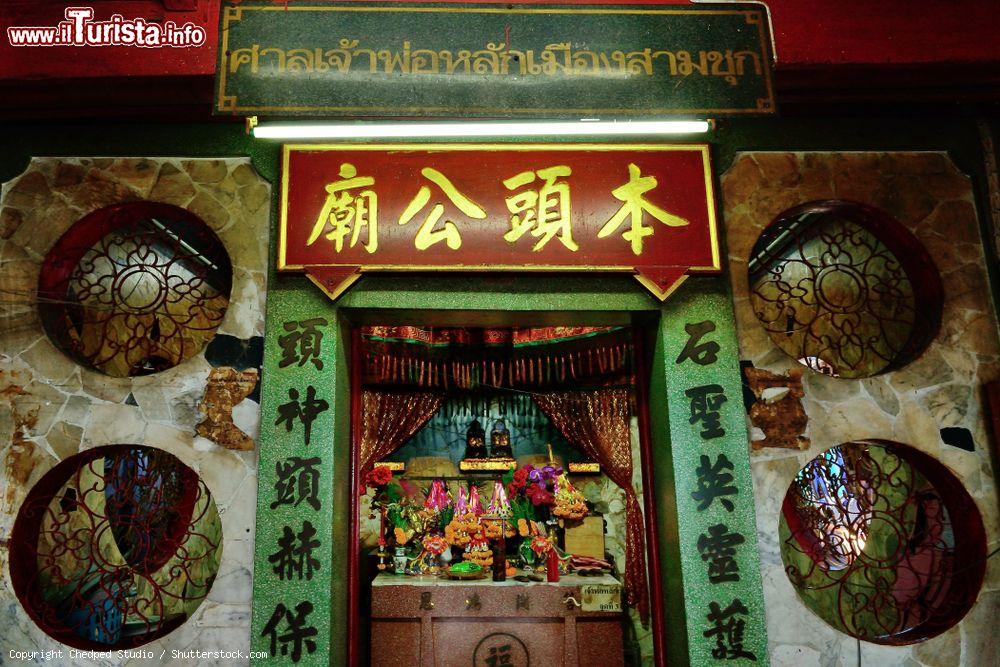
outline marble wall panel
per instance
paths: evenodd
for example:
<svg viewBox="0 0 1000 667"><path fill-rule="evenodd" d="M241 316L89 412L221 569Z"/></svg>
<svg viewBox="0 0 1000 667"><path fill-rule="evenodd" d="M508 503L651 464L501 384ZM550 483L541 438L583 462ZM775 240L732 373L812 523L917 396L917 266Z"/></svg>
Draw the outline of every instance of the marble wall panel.
<svg viewBox="0 0 1000 667"><path fill-rule="evenodd" d="M217 333L252 349L251 340L263 335L270 187L245 158L207 159L140 158L34 158L25 172L0 188L0 406L0 646L37 651L67 648L45 635L27 616L12 592L5 549L18 508L33 483L57 462L87 448L116 443L139 443L169 451L200 474L215 498L223 525L222 567L208 597L182 627L144 647L163 658L154 664L194 664L188 659L171 660L171 650L248 650L251 578L257 481L257 451L231 451L196 435L195 424L205 417L197 410L214 365L240 365L240 369L260 367L260 359L229 363L224 350L207 359L205 351L164 372L139 378L114 378L80 368L48 341L37 318L34 293L41 261L48 249L74 222L97 208L116 203L146 199L181 206L199 215L216 231L230 256L234 270L231 302ZM255 439L260 410L252 395L233 410L236 424ZM139 665L150 661L126 658L107 660L76 659L75 665Z"/></svg>
<svg viewBox="0 0 1000 667"><path fill-rule="evenodd" d="M762 229L787 208L818 199L847 199L875 206L891 214L923 243L939 269L946 290L941 332L919 359L898 371L862 380L840 380L805 371L803 404L810 421L806 433L812 444L806 451L768 449L751 452L771 659L772 665L855 665L858 642L834 630L800 603L783 570L777 533L781 500L799 468L822 451L841 443L862 438L886 438L912 445L938 459L958 476L977 503L986 524L989 551L1000 546L997 501L986 419L982 407L982 384L1000 378L1000 348L971 182L944 152L739 152L722 179L727 250L742 358L765 370L781 374L800 366L773 344L752 311L748 292L747 259ZM995 592L1000 582L1000 558L988 562L986 582L977 604L957 627L924 643L898 648L861 643L862 663L915 666L996 664L995 638ZM940 431L944 426L969 429L975 451L967 451L943 442Z"/></svg>

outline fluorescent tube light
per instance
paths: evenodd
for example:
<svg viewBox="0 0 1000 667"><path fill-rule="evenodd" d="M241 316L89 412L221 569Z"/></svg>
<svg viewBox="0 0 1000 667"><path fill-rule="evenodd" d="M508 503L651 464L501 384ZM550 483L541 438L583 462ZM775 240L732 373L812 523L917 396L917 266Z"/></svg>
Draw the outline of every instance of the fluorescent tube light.
<svg viewBox="0 0 1000 667"><path fill-rule="evenodd" d="M286 140L329 139L432 138L558 136L684 135L706 133L711 129L711 122L703 120L643 121L601 121L588 119L584 121L482 121L436 122L348 123L260 123L252 127L253 136L262 139Z"/></svg>

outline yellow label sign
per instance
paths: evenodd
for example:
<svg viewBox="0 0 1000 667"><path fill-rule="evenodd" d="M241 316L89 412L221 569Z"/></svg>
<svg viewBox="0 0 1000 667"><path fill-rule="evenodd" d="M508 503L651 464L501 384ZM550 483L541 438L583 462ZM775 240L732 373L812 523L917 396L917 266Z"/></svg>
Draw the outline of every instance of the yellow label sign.
<svg viewBox="0 0 1000 667"><path fill-rule="evenodd" d="M621 590L620 585L598 584L581 585L582 611L587 612L622 612L621 601Z"/></svg>

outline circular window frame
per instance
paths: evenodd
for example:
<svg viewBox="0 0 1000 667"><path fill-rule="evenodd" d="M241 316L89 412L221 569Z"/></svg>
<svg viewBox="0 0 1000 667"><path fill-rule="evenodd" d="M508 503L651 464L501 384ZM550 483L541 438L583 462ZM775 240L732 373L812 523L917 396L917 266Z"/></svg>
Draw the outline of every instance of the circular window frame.
<svg viewBox="0 0 1000 667"><path fill-rule="evenodd" d="M53 244L44 257L38 279L36 308L45 334L59 351L80 366L109 377L128 378L154 374L180 365L202 352L215 335L231 305L234 277L233 265L226 246L213 229L191 211L171 204L147 201L136 201L116 204L97 209L80 218ZM90 357L74 344L69 321L83 322L87 306L69 295L70 284L82 260L110 235L147 220L156 220L164 230L163 237L175 247L190 242L196 237L204 241L197 250L188 244L187 256L198 255L207 258L219 280L218 295L225 298L225 305L212 328L189 328L173 314L165 313L176 331L201 331L198 349L185 349L182 341L180 353L175 361L154 353L148 354L133 362L127 357L133 348L120 348L102 361ZM113 313L105 322L114 317L164 312L163 303L169 293L177 294L176 289L159 280L160 292L147 310L138 313L122 304L119 298L113 298ZM110 360L124 355L129 372L125 374L109 372L106 367ZM162 263L169 267L183 254L179 252ZM113 274L115 285L123 280L121 274ZM205 275L197 275L198 280L207 282ZM148 360L148 367L144 368L139 365ZM141 270L131 269L132 273L140 274ZM184 333L174 334L184 339Z"/></svg>
<svg viewBox="0 0 1000 667"><path fill-rule="evenodd" d="M806 202L782 211L761 232L754 244L747 261L747 285L749 305L756 319L774 346L800 365L813 372L844 380L855 380L878 376L898 370L917 360L929 347L939 333L943 316L944 288L940 273L933 259L923 245L910 230L888 213L871 205L844 199L826 199ZM807 215L814 216L809 225L822 225L831 218L843 220L859 226L869 233L891 253L910 283L914 300L914 320L906 340L886 364L874 372L861 374L827 373L804 360L811 357L809 349L804 346L794 354L776 339L782 333L772 328L777 321L765 321L756 303L753 273L766 271L775 258L766 256L762 261L763 268L754 270L754 260L761 245L777 235L792 221ZM826 313L835 313L827 308Z"/></svg>
<svg viewBox="0 0 1000 667"><path fill-rule="evenodd" d="M68 627L59 628L47 618L54 611L39 588L38 547L44 521L53 502L59 502L56 495L75 475L98 459L130 450L141 450L165 454L171 457L191 475L201 494L207 494L206 512L215 511L212 520L219 523L218 543L209 552L216 562L215 570L206 578L203 592L192 611L199 609L208 598L219 572L224 546L221 515L207 484L195 470L175 455L165 450L147 445L129 444L114 444L100 446L77 453L61 461L45 473L28 492L18 511L11 531L8 564L13 590L22 608L39 630L59 642L81 650L109 651L133 649L168 635L190 620L190 615L180 620L158 624L155 631L131 636L130 640L108 643L86 638ZM187 504L192 510L182 539L172 538L174 555L180 552L189 535L201 533L191 533L194 508L198 501L197 497ZM163 560L158 571L171 561L172 556ZM134 568L124 565L119 567L134 572ZM152 575L139 574L147 579ZM79 540L74 533L73 540Z"/></svg>
<svg viewBox="0 0 1000 667"><path fill-rule="evenodd" d="M782 565L786 575L799 600L817 617L833 629L863 641L880 645L897 646L916 644L937 636L958 625L974 605L985 580L987 549L985 526L977 505L956 474L935 458L909 445L886 439L867 439L846 442L826 450L809 460L797 473L785 492L778 520L777 532ZM798 569L786 558L786 549L794 549L808 557L810 548L819 550L820 541L794 509L796 482L803 471L833 450L852 445L882 447L908 465L934 488L949 519L947 524L954 539L952 567L947 574L949 585L946 596L929 616L916 624L889 635L876 637L853 631L841 617L841 625L832 622L819 613L804 595L793 574ZM835 590L838 601L847 585L838 581L828 586L814 586L805 590ZM851 570L863 551L863 546L854 561L837 570ZM810 546L802 546L800 535L810 542ZM793 541L800 543L795 547L785 546ZM886 592L872 587L878 593Z"/></svg>

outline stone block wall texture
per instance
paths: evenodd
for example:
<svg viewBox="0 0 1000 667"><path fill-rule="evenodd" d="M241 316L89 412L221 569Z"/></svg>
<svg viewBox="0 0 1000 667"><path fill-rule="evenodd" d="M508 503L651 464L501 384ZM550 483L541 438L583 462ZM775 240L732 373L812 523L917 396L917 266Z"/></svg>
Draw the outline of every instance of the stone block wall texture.
<svg viewBox="0 0 1000 667"><path fill-rule="evenodd" d="M921 241L938 267L946 290L941 332L920 358L898 371L862 380L839 380L806 370L803 379L810 446L807 451L767 449L751 453L770 654L772 665L855 665L858 641L831 628L800 602L782 567L778 534L780 506L788 486L805 463L832 446L857 439L884 438L912 445L936 458L956 474L977 503L986 527L989 551L1000 545L1000 521L981 386L1000 377L1000 346L971 182L943 152L739 152L722 179L726 239L742 358L776 374L801 367L774 345L754 315L748 295L747 259L761 231L780 213L796 205L820 199L846 199L876 206L891 214ZM906 647L890 647L861 642L862 664L939 667L993 665L1000 659L1000 643L995 622L1000 616L1000 556L988 562L985 583L976 604L958 626L931 640ZM970 452L942 442L940 428L965 427L971 432L976 447Z"/></svg>
<svg viewBox="0 0 1000 667"><path fill-rule="evenodd" d="M157 659L164 650L164 660L74 660L75 665L142 664L196 664L189 659L171 660L171 650L248 650L257 478L257 451L231 451L196 435L195 424L203 418L198 409L212 367L204 351L175 367L155 375L133 378L113 378L79 367L49 342L39 321L34 300L41 260L52 245L75 221L98 208L121 202L147 200L178 205L196 214L218 234L231 258L234 275L229 307L216 334L239 347L263 336L270 188L247 159L117 158L35 158L22 175L3 185L0 191L0 572L0 665L7 659L7 650L67 649L35 627L13 594L7 562L7 542L17 512L31 486L57 462L83 450L107 444L134 443L160 448L172 453L200 475L216 500L223 527L222 559L218 576L208 595L190 619L177 630L145 646ZM234 408L235 425L257 440L259 404L247 398Z"/></svg>

